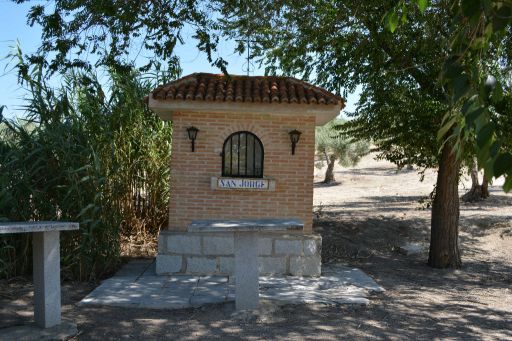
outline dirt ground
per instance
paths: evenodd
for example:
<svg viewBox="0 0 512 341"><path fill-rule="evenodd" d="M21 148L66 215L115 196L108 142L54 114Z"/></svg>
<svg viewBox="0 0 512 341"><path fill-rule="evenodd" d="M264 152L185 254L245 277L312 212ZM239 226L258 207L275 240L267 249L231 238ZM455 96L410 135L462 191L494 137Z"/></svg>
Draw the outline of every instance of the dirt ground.
<svg viewBox="0 0 512 341"><path fill-rule="evenodd" d="M345 305L291 305L274 308L252 318L242 318L236 315L232 304L174 311L165 311L102 307L76 307L76 303L95 287L91 283L63 283L63 317L75 321L78 325L79 334L74 340L168 339L189 340L234 340L238 339L259 340L322 340L355 339L382 340L512 340L512 195L505 195L500 189L498 180L491 188L491 197L483 202L461 205L460 242L463 253L463 269L454 271L432 269L426 266L429 234L430 210L420 203L432 190L436 175L434 171L426 171L424 181L420 182L417 170L398 171L391 163L373 160L369 155L356 167L348 169L337 168L335 176L340 183L327 187L319 183L323 174L318 170L315 179L315 230L323 235L323 262L337 262L361 268L386 289L385 293L373 295L369 306ZM25 278L0 282L0 340L2 328L30 321L32 312L31 300L32 288ZM414 243L424 250L418 254L406 255L400 247L407 243ZM460 190L461 196L465 190L461 184Z"/></svg>

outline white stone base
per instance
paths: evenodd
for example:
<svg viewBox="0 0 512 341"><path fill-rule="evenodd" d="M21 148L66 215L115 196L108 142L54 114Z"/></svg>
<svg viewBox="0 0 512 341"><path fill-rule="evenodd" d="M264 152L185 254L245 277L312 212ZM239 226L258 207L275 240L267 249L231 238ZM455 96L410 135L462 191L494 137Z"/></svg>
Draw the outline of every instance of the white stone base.
<svg viewBox="0 0 512 341"><path fill-rule="evenodd" d="M225 232L215 232L207 233L165 231L160 232L159 238L158 253L156 260L156 274L187 274L210 275L234 275L234 238L233 233ZM295 233L260 233L258 242L259 268L261 275L269 275L273 274L299 276L321 276L321 247L322 241L321 236L315 234Z"/></svg>

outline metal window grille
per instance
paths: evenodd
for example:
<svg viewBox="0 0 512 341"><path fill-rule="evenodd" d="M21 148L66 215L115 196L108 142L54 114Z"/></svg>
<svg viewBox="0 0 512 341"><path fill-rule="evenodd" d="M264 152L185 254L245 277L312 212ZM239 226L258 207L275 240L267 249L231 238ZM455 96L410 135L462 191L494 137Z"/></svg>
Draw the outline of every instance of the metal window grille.
<svg viewBox="0 0 512 341"><path fill-rule="evenodd" d="M252 133L247 131L241 131L232 134L226 139L223 146L222 159L222 176L257 178L263 178L263 171L264 151L262 143L258 137Z"/></svg>

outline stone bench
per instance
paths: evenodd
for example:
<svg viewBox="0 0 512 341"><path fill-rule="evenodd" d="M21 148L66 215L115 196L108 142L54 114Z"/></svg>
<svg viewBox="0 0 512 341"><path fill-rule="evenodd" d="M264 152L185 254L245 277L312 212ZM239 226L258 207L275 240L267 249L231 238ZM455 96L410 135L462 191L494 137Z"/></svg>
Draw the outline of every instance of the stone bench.
<svg viewBox="0 0 512 341"><path fill-rule="evenodd" d="M259 305L259 281L258 258L258 243L259 233L264 232L280 232L292 230L303 230L303 223L298 219L293 218L289 219L262 219L240 220L198 220L191 223L188 228L188 232L199 232L203 233L220 232L234 232L235 262L235 302L237 310L257 309Z"/></svg>
<svg viewBox="0 0 512 341"><path fill-rule="evenodd" d="M60 231L79 230L79 223L63 222L42 222L12 222L0 223L0 234L17 233L32 233L33 237L33 269L34 291L34 319L37 325L43 328L48 328L60 324L61 320L61 299L60 276L60 248L59 235Z"/></svg>

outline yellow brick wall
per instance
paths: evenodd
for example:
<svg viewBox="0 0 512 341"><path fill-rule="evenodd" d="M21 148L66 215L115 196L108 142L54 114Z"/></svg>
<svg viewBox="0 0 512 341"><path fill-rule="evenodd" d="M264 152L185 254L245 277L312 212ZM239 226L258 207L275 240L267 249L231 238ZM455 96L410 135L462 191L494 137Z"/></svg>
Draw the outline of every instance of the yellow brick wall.
<svg viewBox="0 0 512 341"><path fill-rule="evenodd" d="M303 219L305 232L312 232L312 211L313 189L315 115L286 116L253 114L174 113L173 118L173 132L171 166L171 190L169 230L184 231L192 220L205 219L234 219L276 217L274 218L295 217ZM276 191L232 190L212 190L210 186L211 176L221 176L222 160L221 154L224 141L230 134L239 131L250 131L260 138L264 148L264 166L263 175L276 180ZM302 134L296 148L295 155L291 155L291 144L288 132L297 128ZM191 153L191 143L185 129L190 126L195 126L200 130L195 143L195 152Z"/></svg>

